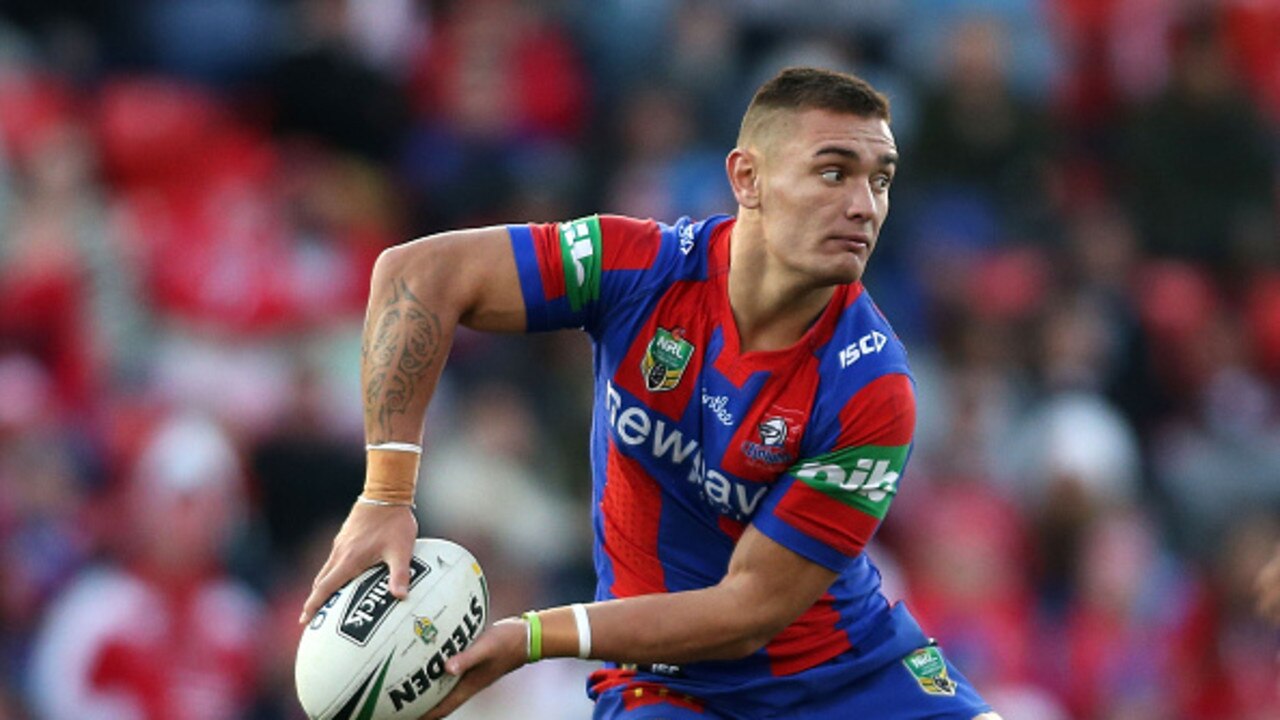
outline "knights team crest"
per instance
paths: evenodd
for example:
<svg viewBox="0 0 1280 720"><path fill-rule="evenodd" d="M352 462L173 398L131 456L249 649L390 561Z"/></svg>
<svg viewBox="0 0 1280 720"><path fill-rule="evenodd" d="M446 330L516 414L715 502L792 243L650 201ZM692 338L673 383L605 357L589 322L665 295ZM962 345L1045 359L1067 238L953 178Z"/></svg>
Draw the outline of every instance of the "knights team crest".
<svg viewBox="0 0 1280 720"><path fill-rule="evenodd" d="M671 390L678 385L695 349L694 345L683 338L683 331L678 328L673 331L659 328L647 347L641 366L647 389L652 392Z"/></svg>

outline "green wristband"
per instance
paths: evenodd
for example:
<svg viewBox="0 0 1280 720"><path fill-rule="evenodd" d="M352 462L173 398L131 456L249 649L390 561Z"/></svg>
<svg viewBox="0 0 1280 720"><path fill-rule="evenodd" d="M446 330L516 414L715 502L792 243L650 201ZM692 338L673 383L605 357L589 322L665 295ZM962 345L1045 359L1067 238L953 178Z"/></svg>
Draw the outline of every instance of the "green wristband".
<svg viewBox="0 0 1280 720"><path fill-rule="evenodd" d="M527 624L528 633L527 640L527 662L532 663L542 660L542 628L540 619L537 613L533 611L528 611L521 616Z"/></svg>

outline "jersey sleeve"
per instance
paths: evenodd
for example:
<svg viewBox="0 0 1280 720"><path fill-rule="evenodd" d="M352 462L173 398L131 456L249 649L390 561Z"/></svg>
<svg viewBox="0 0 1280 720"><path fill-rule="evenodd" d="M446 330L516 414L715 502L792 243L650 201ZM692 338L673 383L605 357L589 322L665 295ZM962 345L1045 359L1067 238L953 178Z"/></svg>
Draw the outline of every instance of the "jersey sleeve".
<svg viewBox="0 0 1280 720"><path fill-rule="evenodd" d="M839 412L839 422L818 441L819 451L795 463L776 482L753 521L756 528L777 542L812 561L840 573L868 544L887 512L908 459L915 423L915 394L909 375L895 373L879 376L853 395Z"/></svg>
<svg viewBox="0 0 1280 720"><path fill-rule="evenodd" d="M612 307L616 307L634 293L661 282L661 268L669 265L663 257L672 253L661 226L655 222L608 215L595 215L565 222L508 226L525 304L528 332L581 327L593 333Z"/></svg>

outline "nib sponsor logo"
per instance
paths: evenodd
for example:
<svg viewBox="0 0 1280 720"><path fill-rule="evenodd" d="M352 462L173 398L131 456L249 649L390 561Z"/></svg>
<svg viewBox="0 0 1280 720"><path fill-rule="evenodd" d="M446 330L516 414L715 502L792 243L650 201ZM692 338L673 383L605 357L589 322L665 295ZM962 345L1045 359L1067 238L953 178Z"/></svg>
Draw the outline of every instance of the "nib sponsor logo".
<svg viewBox="0 0 1280 720"><path fill-rule="evenodd" d="M846 468L836 464L806 463L795 473L796 477L803 480L815 480L829 483L842 490L858 492L874 502L882 501L887 495L895 492L900 474L890 469L890 460L882 459L861 458L856 460L853 468Z"/></svg>
<svg viewBox="0 0 1280 720"><path fill-rule="evenodd" d="M796 478L817 490L883 519L893 497L896 493L909 450L909 445L897 446L862 446L843 449L803 462L790 471Z"/></svg>

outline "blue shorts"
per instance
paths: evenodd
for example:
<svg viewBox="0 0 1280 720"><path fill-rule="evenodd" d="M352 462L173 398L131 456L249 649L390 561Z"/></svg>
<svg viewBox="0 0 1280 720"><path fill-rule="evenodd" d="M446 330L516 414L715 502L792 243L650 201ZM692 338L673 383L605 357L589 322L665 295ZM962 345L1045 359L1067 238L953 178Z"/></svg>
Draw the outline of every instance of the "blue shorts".
<svg viewBox="0 0 1280 720"><path fill-rule="evenodd" d="M665 686L660 680L608 689L599 695L593 717L597 720L766 720L774 718L792 720L826 720L844 718L865 718L879 720L968 720L982 713L992 711L964 676L944 658L936 645L930 645L853 681L799 702L777 707L764 698L723 698L710 702Z"/></svg>

